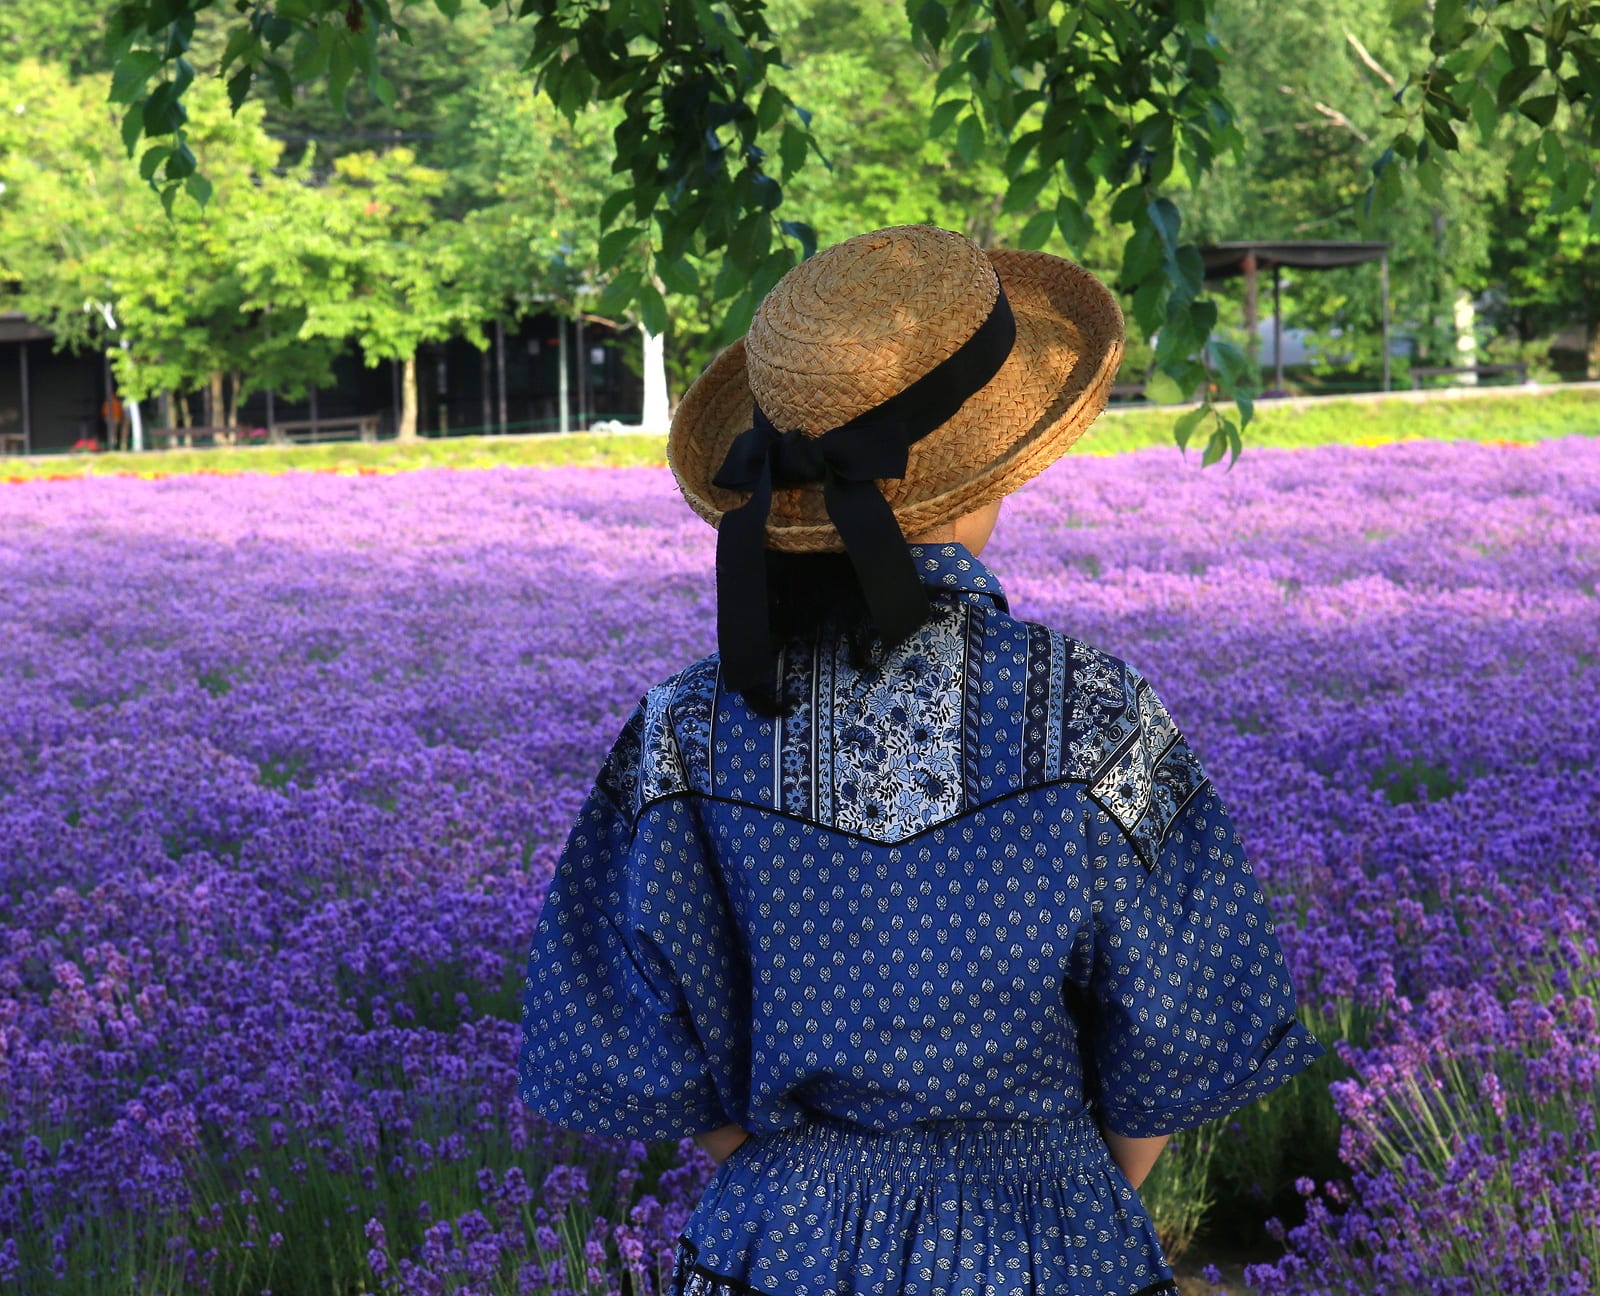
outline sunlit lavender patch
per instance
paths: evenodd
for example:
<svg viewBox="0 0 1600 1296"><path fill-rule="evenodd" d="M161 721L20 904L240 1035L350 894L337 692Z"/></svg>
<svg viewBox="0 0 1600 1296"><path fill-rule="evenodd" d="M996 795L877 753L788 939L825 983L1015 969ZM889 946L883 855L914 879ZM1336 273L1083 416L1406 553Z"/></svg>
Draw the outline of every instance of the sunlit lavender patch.
<svg viewBox="0 0 1600 1296"><path fill-rule="evenodd" d="M0 1290L162 1290L484 1292L655 1291L711 1165L690 1142L655 1152L549 1129L516 1101L517 997L538 900L573 812L624 717L646 688L714 647L713 532L689 512L664 469L497 471L50 482L0 487ZM1595 983L1600 974L1600 442L1572 437L1528 447L1430 444L1247 453L1231 473L1162 451L1062 461L1008 502L986 558L1014 608L1131 660L1152 679L1228 802L1281 919L1281 936L1309 1012L1350 1043L1335 1091L1349 1183L1304 1183L1310 1211L1284 1262L1251 1278L1270 1292L1592 1291L1600 1266Z"/></svg>

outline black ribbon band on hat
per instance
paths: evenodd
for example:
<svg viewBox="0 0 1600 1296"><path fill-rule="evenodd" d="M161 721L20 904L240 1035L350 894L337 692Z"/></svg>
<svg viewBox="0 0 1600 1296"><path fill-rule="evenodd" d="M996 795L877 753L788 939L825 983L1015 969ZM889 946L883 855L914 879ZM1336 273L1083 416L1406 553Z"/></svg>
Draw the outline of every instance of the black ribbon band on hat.
<svg viewBox="0 0 1600 1296"><path fill-rule="evenodd" d="M721 517L717 543L718 641L724 679L736 690L772 683L775 661L767 615L765 545L772 490L822 481L825 508L849 555L877 630L887 642L895 643L927 619L929 601L895 516L876 481L905 476L909 446L951 419L967 399L991 381L1007 359L1015 342L1015 321L1002 287L988 318L956 352L898 394L844 424L812 438L797 430L780 432L757 405L752 427L735 438L712 483L720 488L752 492L748 501Z"/></svg>

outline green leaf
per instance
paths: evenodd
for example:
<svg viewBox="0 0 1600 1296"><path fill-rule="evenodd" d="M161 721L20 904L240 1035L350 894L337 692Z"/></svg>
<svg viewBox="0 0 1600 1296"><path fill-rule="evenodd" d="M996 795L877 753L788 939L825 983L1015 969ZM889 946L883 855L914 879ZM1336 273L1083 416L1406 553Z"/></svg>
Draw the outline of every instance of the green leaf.
<svg viewBox="0 0 1600 1296"><path fill-rule="evenodd" d="M1434 0L1433 23L1433 31L1445 42L1455 42L1466 28L1465 0Z"/></svg>
<svg viewBox="0 0 1600 1296"><path fill-rule="evenodd" d="M368 79L368 85L375 98L385 107L392 110L396 101L396 89L392 81L380 72L374 70Z"/></svg>
<svg viewBox="0 0 1600 1296"><path fill-rule="evenodd" d="M1161 197L1149 202L1147 210L1152 223L1160 237L1168 257L1176 256L1181 217L1175 204L1169 198Z"/></svg>
<svg viewBox="0 0 1600 1296"><path fill-rule="evenodd" d="M1221 338L1212 339L1209 349L1226 383L1233 387L1250 385L1253 377L1248 359L1242 350L1236 345Z"/></svg>
<svg viewBox="0 0 1600 1296"><path fill-rule="evenodd" d="M791 220L782 220L780 224L780 230L787 237L795 238L801 245L801 258L804 259L814 255L817 249L817 235L815 230L809 223Z"/></svg>
<svg viewBox="0 0 1600 1296"><path fill-rule="evenodd" d="M438 9L445 17L453 20L460 14L463 0L435 0Z"/></svg>
<svg viewBox="0 0 1600 1296"><path fill-rule="evenodd" d="M601 207L599 217L599 226L602 231L609 229L615 222L634 197L632 188L615 191L605 199Z"/></svg>
<svg viewBox="0 0 1600 1296"><path fill-rule="evenodd" d="M696 296L700 290L699 276L694 266L684 258L665 259L657 257L654 264L655 272L669 292L691 297Z"/></svg>
<svg viewBox="0 0 1600 1296"><path fill-rule="evenodd" d="M1068 248L1081 256L1094 233L1094 223L1082 206L1071 195L1063 194L1058 199L1056 210L1057 222Z"/></svg>
<svg viewBox="0 0 1600 1296"><path fill-rule="evenodd" d="M187 179L195 173L196 165L196 158L186 143L181 140L168 157L165 172L166 178L170 181Z"/></svg>
<svg viewBox="0 0 1600 1296"><path fill-rule="evenodd" d="M940 137L948 129L962 109L968 106L968 101L960 99L947 99L936 104L929 118L929 137Z"/></svg>
<svg viewBox="0 0 1600 1296"><path fill-rule="evenodd" d="M945 5L936 0L925 0L912 17L913 24L928 40L931 46L936 50L944 44L949 28L949 14Z"/></svg>
<svg viewBox="0 0 1600 1296"><path fill-rule="evenodd" d="M653 284L641 281L637 303L642 325L648 333L660 336L666 334L669 324L669 316L665 300Z"/></svg>
<svg viewBox="0 0 1600 1296"><path fill-rule="evenodd" d="M957 132L956 149L961 159L969 165L975 163L983 146L984 131L981 119L973 112L962 118Z"/></svg>
<svg viewBox="0 0 1600 1296"><path fill-rule="evenodd" d="M1053 178L1053 169L1040 168L1020 176L1009 185L1002 206L1003 212L1018 212L1031 209L1035 206L1043 188ZM1055 220L1054 213L1050 213L1050 221L1053 226Z"/></svg>
<svg viewBox="0 0 1600 1296"><path fill-rule="evenodd" d="M1137 220L1145 206L1145 194L1142 185L1133 185L1122 190L1112 202L1110 213L1112 221L1117 224L1130 224Z"/></svg>
<svg viewBox="0 0 1600 1296"><path fill-rule="evenodd" d="M804 130L790 124L785 126L780 138L781 179L786 182L801 168L808 150L808 139Z"/></svg>
<svg viewBox="0 0 1600 1296"><path fill-rule="evenodd" d="M247 98L253 81L254 74L252 68L247 65L241 67L227 79L226 86L231 109L236 114Z"/></svg>
<svg viewBox="0 0 1600 1296"><path fill-rule="evenodd" d="M1127 239L1124 246L1120 280L1123 285L1130 288L1143 282L1155 272L1162 263L1163 255L1156 228L1147 224L1141 224Z"/></svg>
<svg viewBox="0 0 1600 1296"><path fill-rule="evenodd" d="M162 58L158 52L149 50L133 50L123 56L114 68L109 99L113 102L128 102L140 95L146 82L161 66Z"/></svg>
<svg viewBox="0 0 1600 1296"><path fill-rule="evenodd" d="M612 268L638 244L642 233L634 227L625 227L610 232L602 237L599 243L597 262L601 270L608 270Z"/></svg>
<svg viewBox="0 0 1600 1296"><path fill-rule="evenodd" d="M1526 65L1525 59L1523 65L1515 65L1502 76L1497 86L1495 100L1497 107L1503 112L1519 100L1523 93L1543 72L1543 67Z"/></svg>
<svg viewBox="0 0 1600 1296"><path fill-rule="evenodd" d="M1179 447L1185 449L1190 438L1204 420L1215 412L1209 403L1203 403L1181 416L1174 425L1174 440Z"/></svg>
<svg viewBox="0 0 1600 1296"><path fill-rule="evenodd" d="M269 48L275 51L295 32L294 24L275 13L266 17L261 23L261 34Z"/></svg>
<svg viewBox="0 0 1600 1296"><path fill-rule="evenodd" d="M763 90L756 113L757 131L764 133L774 129L782 119L786 105L786 97L775 87L769 85Z"/></svg>
<svg viewBox="0 0 1600 1296"><path fill-rule="evenodd" d="M167 144L161 144L148 147L140 160L140 174L145 181L153 183L155 173L165 161L172 151L172 146Z"/></svg>
<svg viewBox="0 0 1600 1296"><path fill-rule="evenodd" d="M1224 430L1227 420L1223 419L1216 430L1212 432L1201 462L1201 467L1206 467L1220 460L1228 447L1228 438Z"/></svg>
<svg viewBox="0 0 1600 1296"><path fill-rule="evenodd" d="M595 314L609 318L620 318L637 297L642 280L642 274L636 270L629 270L614 276L606 286L595 305Z"/></svg>
<svg viewBox="0 0 1600 1296"><path fill-rule="evenodd" d="M273 85L274 90L281 105L286 108L293 108L294 101L292 80L285 68L275 61L263 61L262 70L266 72Z"/></svg>
<svg viewBox="0 0 1600 1296"><path fill-rule="evenodd" d="M202 174L196 172L188 177L185 183L185 189L203 211L206 207L214 193L214 188L211 182Z"/></svg>
<svg viewBox="0 0 1600 1296"><path fill-rule="evenodd" d="M1551 123L1560 100L1560 94L1552 93L1535 97L1519 103L1516 110L1543 128Z"/></svg>
<svg viewBox="0 0 1600 1296"><path fill-rule="evenodd" d="M355 57L348 41L340 40L333 47L329 54L328 93L330 101L337 110L346 112L347 91L355 71Z"/></svg>
<svg viewBox="0 0 1600 1296"><path fill-rule="evenodd" d="M130 160L143 132L143 113L144 101L139 99L131 102L123 116L121 127L121 136Z"/></svg>
<svg viewBox="0 0 1600 1296"><path fill-rule="evenodd" d="M1172 404L1181 403L1188 399L1188 394L1172 375L1158 368L1144 383L1144 393L1146 399L1157 404Z"/></svg>
<svg viewBox="0 0 1600 1296"><path fill-rule="evenodd" d="M1047 210L1038 212L1027 221L1018 237L1018 243L1021 248L1028 250L1037 250L1043 247L1053 232L1056 224L1056 216L1054 211Z"/></svg>

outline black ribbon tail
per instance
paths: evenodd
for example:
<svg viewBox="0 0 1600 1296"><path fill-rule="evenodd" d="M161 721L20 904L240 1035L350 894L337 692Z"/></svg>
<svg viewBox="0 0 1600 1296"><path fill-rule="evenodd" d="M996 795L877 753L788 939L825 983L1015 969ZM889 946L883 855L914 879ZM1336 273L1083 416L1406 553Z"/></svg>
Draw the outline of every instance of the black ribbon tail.
<svg viewBox="0 0 1600 1296"><path fill-rule="evenodd" d="M931 609L928 596L894 513L874 479L854 480L842 478L830 470L825 475L823 492L826 509L847 550L876 627L886 642L897 642L925 622Z"/></svg>
<svg viewBox="0 0 1600 1296"><path fill-rule="evenodd" d="M733 689L743 691L771 683L775 664L767 618L768 612L765 549L765 530L771 502L770 466L763 460L751 486L751 496L744 504L723 514L719 524L716 554L718 641L723 677Z"/></svg>

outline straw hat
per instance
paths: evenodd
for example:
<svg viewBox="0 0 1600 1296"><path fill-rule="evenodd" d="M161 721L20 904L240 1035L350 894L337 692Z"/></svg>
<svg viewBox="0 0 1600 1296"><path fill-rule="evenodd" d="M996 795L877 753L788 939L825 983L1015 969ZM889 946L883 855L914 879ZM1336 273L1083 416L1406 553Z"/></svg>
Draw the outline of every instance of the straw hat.
<svg viewBox="0 0 1600 1296"><path fill-rule="evenodd" d="M727 665L735 627L765 613L761 547L796 552L849 551L881 632L891 639L915 622L912 590L921 591L903 541L1010 493L1055 462L1103 410L1123 353L1124 323L1115 297L1094 275L1068 260L1043 253L981 249L958 233L927 226L900 226L857 236L808 258L785 275L758 307L748 334L721 353L686 393L671 423L668 462L690 508L718 528L719 637ZM763 646L755 632L744 635L740 675L754 681Z"/></svg>
<svg viewBox="0 0 1600 1296"><path fill-rule="evenodd" d="M712 485L735 437L750 427L756 401L776 426L815 436L881 403L954 353L990 313L1001 283L1016 319L1016 340L1006 364L946 424L910 447L905 478L879 483L905 534L917 535L1015 490L1060 457L1102 411L1123 352L1124 324L1115 296L1091 273L1070 261L1043 253L997 250L985 253L959 234L927 226L906 226L860 235L820 252L791 270L763 300L747 336L724 350L685 394L673 419L667 447L669 463L689 507L714 526L749 494ZM826 513L820 488L776 489L766 527L767 545L789 551L841 550L844 546Z"/></svg>

